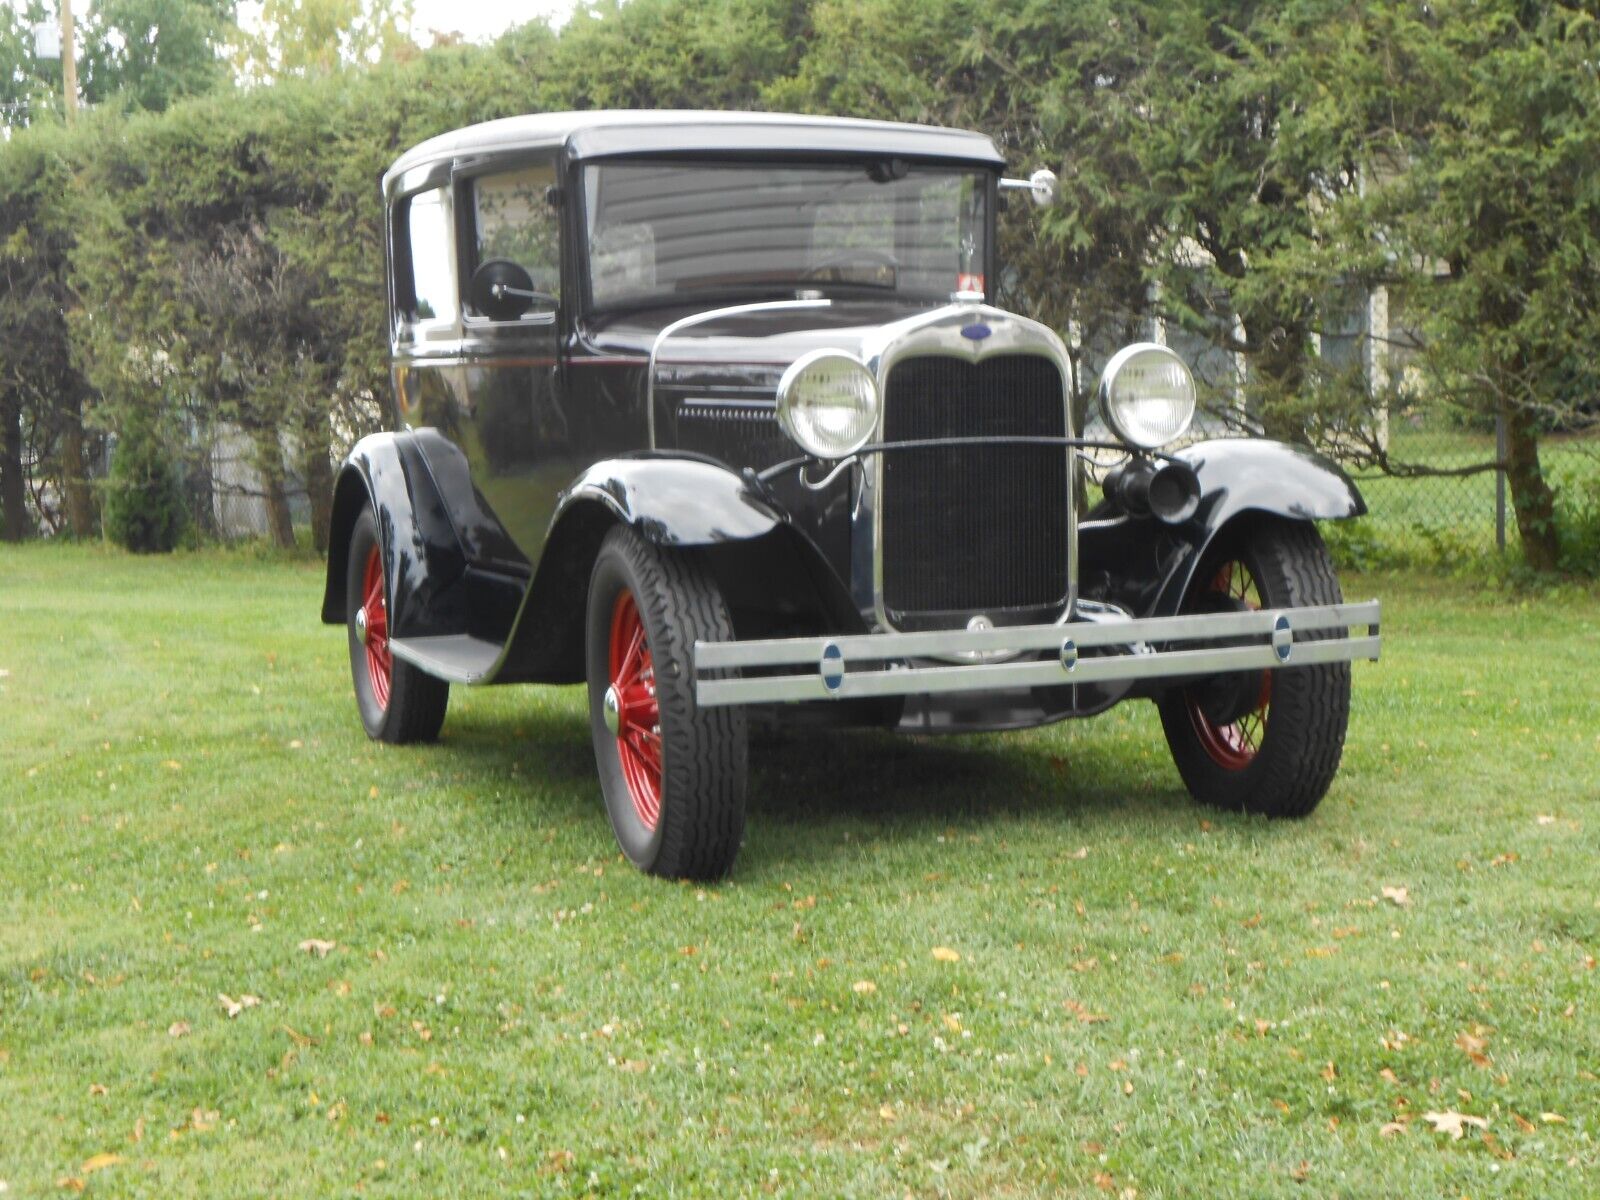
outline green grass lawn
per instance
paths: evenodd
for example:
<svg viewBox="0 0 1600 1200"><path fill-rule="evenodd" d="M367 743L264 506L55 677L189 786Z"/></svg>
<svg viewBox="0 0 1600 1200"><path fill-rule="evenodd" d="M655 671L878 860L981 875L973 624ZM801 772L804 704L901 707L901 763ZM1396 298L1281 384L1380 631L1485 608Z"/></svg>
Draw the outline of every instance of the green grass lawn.
<svg viewBox="0 0 1600 1200"><path fill-rule="evenodd" d="M317 625L321 568L216 551L141 561L89 548L0 549L0 1177L10 1195L342 1195L1379 1196L1592 1196L1600 1191L1600 897L1595 889L1600 830L1600 591L1474 595L1462 583L1398 576L1347 580L1347 594L1385 600L1385 660L1357 666L1353 726L1341 776L1314 818L1291 824L1206 812L1186 799L1148 705L1025 735L947 740L803 739L756 747L749 838L732 881L699 888L643 878L619 859L598 796L579 694L569 689L457 690L440 746L393 750L365 740L350 697L343 633ZM1430 1128L1427 1111L1481 1117L1459 1142ZM299 947L309 938L336 944L324 958Z"/></svg>

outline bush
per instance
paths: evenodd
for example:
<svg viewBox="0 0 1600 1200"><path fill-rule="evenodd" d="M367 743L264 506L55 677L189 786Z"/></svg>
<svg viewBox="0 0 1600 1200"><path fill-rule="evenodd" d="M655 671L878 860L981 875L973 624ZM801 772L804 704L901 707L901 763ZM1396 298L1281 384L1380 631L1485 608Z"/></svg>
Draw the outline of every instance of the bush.
<svg viewBox="0 0 1600 1200"><path fill-rule="evenodd" d="M168 553L175 548L184 530L187 515L180 482L157 421L145 410L135 409L128 414L113 453L106 485L105 526L109 538L134 553Z"/></svg>
<svg viewBox="0 0 1600 1200"><path fill-rule="evenodd" d="M1600 576L1600 467L1592 463L1563 467L1552 472L1556 489L1556 515L1561 541L1561 566L1564 571L1589 578Z"/></svg>

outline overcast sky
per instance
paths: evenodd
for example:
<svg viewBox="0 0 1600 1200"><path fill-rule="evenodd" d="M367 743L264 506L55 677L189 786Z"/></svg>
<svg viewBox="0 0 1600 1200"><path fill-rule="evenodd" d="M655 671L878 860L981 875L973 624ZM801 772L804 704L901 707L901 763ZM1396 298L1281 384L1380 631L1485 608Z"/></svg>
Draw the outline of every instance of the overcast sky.
<svg viewBox="0 0 1600 1200"><path fill-rule="evenodd" d="M414 30L417 40L426 46L430 40L427 33L432 30L461 33L471 40L479 41L491 39L511 26L546 16L558 25L568 19L578 0L414 0L415 12ZM241 22L248 24L259 11L259 4L247 0L239 5ZM74 12L80 16L93 8L93 0L75 0ZM23 0L0 0L13 7L21 7Z"/></svg>
<svg viewBox="0 0 1600 1200"><path fill-rule="evenodd" d="M575 6L575 0L415 0L415 32L419 41L425 41L428 30L458 31L474 41L492 38L512 26L542 17L550 17L557 26L565 21Z"/></svg>

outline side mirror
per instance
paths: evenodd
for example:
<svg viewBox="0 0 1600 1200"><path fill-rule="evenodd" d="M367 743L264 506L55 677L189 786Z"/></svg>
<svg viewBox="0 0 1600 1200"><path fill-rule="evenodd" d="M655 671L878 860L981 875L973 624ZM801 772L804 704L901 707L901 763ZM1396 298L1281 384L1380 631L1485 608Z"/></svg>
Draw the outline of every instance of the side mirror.
<svg viewBox="0 0 1600 1200"><path fill-rule="evenodd" d="M558 302L557 297L534 290L532 277L524 267L509 259L491 259L482 263L473 274L469 289L469 299L474 311L493 320L515 320L526 314L534 304L554 308Z"/></svg>
<svg viewBox="0 0 1600 1200"><path fill-rule="evenodd" d="M1031 198L1037 207L1050 207L1056 203L1059 195L1059 181L1056 173L1047 168L1041 168L1033 172L1027 180L1002 178L999 185L1002 190L1020 190L1029 192Z"/></svg>

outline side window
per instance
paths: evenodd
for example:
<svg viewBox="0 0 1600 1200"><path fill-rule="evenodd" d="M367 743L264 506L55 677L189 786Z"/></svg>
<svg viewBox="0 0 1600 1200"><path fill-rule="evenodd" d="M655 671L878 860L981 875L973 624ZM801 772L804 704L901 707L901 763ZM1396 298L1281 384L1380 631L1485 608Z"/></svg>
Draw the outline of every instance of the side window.
<svg viewBox="0 0 1600 1200"><path fill-rule="evenodd" d="M477 179L472 186L477 265L493 260L510 260L525 269L532 281L533 291L559 300L561 281L559 211L549 202L550 190L556 183L554 167L548 163ZM548 311L552 304L541 300L533 304L533 309Z"/></svg>
<svg viewBox="0 0 1600 1200"><path fill-rule="evenodd" d="M447 189L441 188L416 194L408 203L407 226L412 279L410 317L419 322L452 321L458 315L453 233Z"/></svg>

